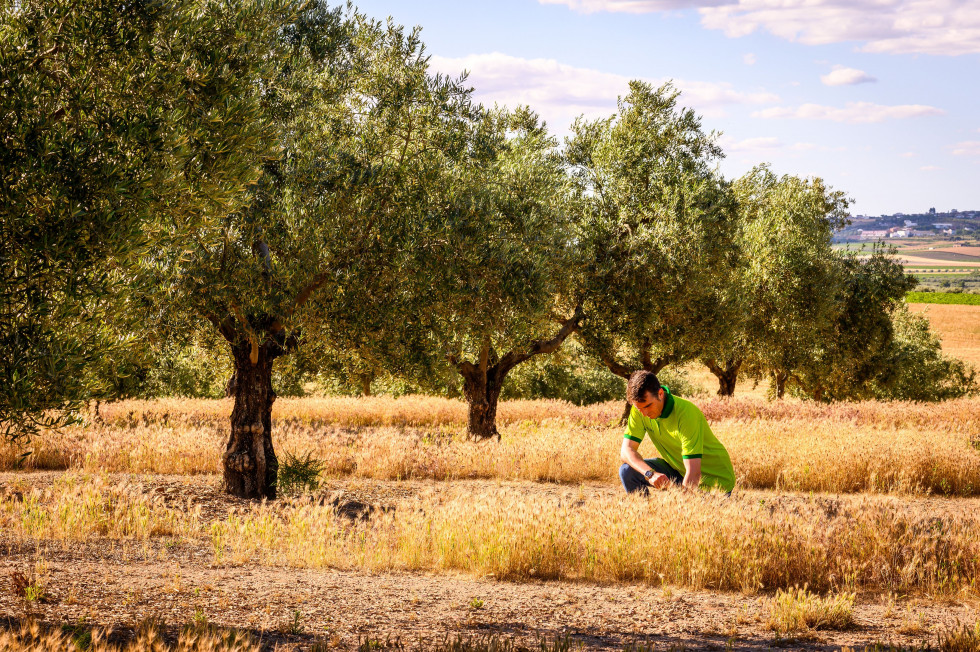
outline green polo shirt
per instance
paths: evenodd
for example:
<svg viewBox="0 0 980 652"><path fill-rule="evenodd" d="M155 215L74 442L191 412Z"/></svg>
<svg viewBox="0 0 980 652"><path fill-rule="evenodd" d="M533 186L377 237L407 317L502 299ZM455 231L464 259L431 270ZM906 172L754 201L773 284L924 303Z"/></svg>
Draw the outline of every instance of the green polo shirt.
<svg viewBox="0 0 980 652"><path fill-rule="evenodd" d="M645 417L634 406L630 412L627 430L624 437L638 443L642 442L644 435L648 435L659 453L660 457L683 476L686 472L683 459L701 458L701 471L700 488L705 489L716 487L724 491L731 491L735 484L734 470L728 452L712 432L705 417L698 407L686 399L672 396L664 386L666 398L664 408L660 417L653 419Z"/></svg>

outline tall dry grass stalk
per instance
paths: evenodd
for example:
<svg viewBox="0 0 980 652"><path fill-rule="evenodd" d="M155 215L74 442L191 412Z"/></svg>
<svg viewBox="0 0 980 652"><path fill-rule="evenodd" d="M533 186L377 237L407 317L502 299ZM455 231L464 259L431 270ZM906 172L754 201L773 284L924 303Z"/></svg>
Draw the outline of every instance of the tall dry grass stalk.
<svg viewBox="0 0 980 652"><path fill-rule="evenodd" d="M889 497L853 496L836 499L817 497L735 497L667 492L646 498L622 495L569 498L533 494L510 487L448 486L399 503L365 521L351 520L308 499L258 504L236 509L213 521L204 521L197 510L168 505L140 493L133 484L110 484L98 477L77 477L19 499L0 499L0 530L6 540L30 541L145 538L168 536L211 541L216 563L242 563L383 570L456 570L514 580L537 578L632 581L751 592L808 585L815 591L866 589L949 594L967 588L976 590L980 571L980 517L965 508L956 514L930 512L918 504Z"/></svg>
<svg viewBox="0 0 980 652"><path fill-rule="evenodd" d="M375 398L298 399L278 401L273 427L277 450L318 458L327 476L357 476L384 479L430 478L439 480L487 478L575 483L586 481L616 482L622 429L612 425L621 410L618 402L581 408L553 401L520 401L501 404L502 441L476 444L464 437L466 411L463 402L427 397ZM714 430L730 452L742 487L811 491L933 493L968 496L980 494L980 399L963 399L935 405L875 402L839 405L714 399L700 403ZM219 473L231 406L229 401L165 400L125 402L104 407L104 422L48 435L35 441L35 454L26 461L27 468L170 474ZM0 469L15 468L21 450L0 446ZM656 454L650 443L642 444L641 453Z"/></svg>
<svg viewBox="0 0 980 652"><path fill-rule="evenodd" d="M529 500L527 494L500 488L489 493L461 490L448 496L444 493L406 504L361 526L338 520L328 508L307 504L272 509L257 507L212 525L211 536L218 557L233 563L255 562L317 567L363 567L380 570L461 570L508 579L549 578L600 581L638 581L751 592L807 584L815 590L882 589L947 593L976 587L980 572L980 522L971 516L936 516L907 509L897 499L852 497L834 502L815 498L773 503L669 492L646 499L627 496L565 501L556 498Z"/></svg>
<svg viewBox="0 0 980 652"><path fill-rule="evenodd" d="M104 633L98 630L72 631L55 631L44 629L34 621L12 630L0 630L0 649L4 652L77 652L82 649L91 652L211 652L259 652L260 646L248 637L235 632L200 628L195 629L189 628L180 633L177 641L172 644L168 643L157 628L149 627L143 628L129 644L115 644L107 641Z"/></svg>
<svg viewBox="0 0 980 652"><path fill-rule="evenodd" d="M192 505L168 507L161 496L146 495L139 486L126 483L111 483L102 477L68 475L59 479L51 488L30 490L18 499L0 500L0 530L8 536L29 540L85 540L103 537L114 539L146 539L156 536L196 536L200 534L200 508Z"/></svg>

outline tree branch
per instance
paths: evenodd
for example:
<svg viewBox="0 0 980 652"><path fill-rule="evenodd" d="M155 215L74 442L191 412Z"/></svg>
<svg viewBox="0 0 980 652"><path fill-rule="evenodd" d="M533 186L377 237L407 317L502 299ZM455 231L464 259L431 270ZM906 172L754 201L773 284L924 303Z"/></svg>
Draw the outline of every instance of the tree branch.
<svg viewBox="0 0 980 652"><path fill-rule="evenodd" d="M644 370L653 370L654 364L650 356L650 348L651 344L649 338L644 338L644 339L641 345L641 360Z"/></svg>
<svg viewBox="0 0 980 652"><path fill-rule="evenodd" d="M711 358L702 358L702 363L706 365L711 373L720 378L724 375L724 371L720 367L715 359Z"/></svg>
<svg viewBox="0 0 980 652"><path fill-rule="evenodd" d="M490 351L490 345L489 338L486 338L482 347L481 348L479 358L479 368L481 372L486 372L489 363Z"/></svg>
<svg viewBox="0 0 980 652"><path fill-rule="evenodd" d="M575 310L573 316L565 320L559 330L554 337L548 340L537 340L531 343L528 349L521 353L510 351L502 357L496 366L498 375L504 376L515 366L527 360L536 355L552 353L558 349L568 337L578 330L583 314L581 303Z"/></svg>
<svg viewBox="0 0 980 652"><path fill-rule="evenodd" d="M633 371L621 364L605 351L599 351L598 354L601 360L612 373L625 379L628 380Z"/></svg>

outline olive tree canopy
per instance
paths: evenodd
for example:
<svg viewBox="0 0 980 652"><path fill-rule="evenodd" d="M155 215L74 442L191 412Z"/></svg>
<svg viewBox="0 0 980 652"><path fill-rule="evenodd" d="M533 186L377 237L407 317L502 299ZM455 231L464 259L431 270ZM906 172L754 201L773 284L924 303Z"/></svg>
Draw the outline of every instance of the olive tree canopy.
<svg viewBox="0 0 980 652"><path fill-rule="evenodd" d="M714 134L704 132L694 110L678 108L678 92L669 84L656 89L645 83L633 81L615 116L601 120L576 122L564 152L574 180L575 241L582 257L577 276L585 295L585 320L580 334L587 347L614 373L626 379L637 368L657 372L668 364L684 362L698 356L725 315L719 312L716 290L720 277L728 274L732 259L730 236L733 211L726 186L712 166L722 155Z"/></svg>
<svg viewBox="0 0 980 652"><path fill-rule="evenodd" d="M234 210L246 186L256 180L267 145L257 94L273 34L290 10L289 3L270 0L185 0L121 3L108 1L6 0L0 3L0 270L0 434L9 438L26 437L42 428L63 425L94 389L92 369L125 345L112 325L116 317L127 312L130 271L160 233L184 232L213 212Z"/></svg>
<svg viewBox="0 0 980 652"><path fill-rule="evenodd" d="M306 341L331 342L372 337L373 329L387 318L386 291L405 270L404 264L427 217L434 190L466 149L471 110L468 90L457 80L431 75L418 33L371 21L349 8L330 8L321 2L309 2L279 33L274 52L274 71L259 88L263 119L268 123L275 152L262 159L262 175L248 190L245 202L235 210L210 213L188 237L180 234L148 260L146 272L161 289L161 311L183 315L184 328L213 327L227 342L235 365L230 437L223 460L226 490L242 497L275 497L278 464L272 442L273 366L275 360ZM182 320L168 317L164 322L179 325Z"/></svg>
<svg viewBox="0 0 980 652"><path fill-rule="evenodd" d="M398 294L406 298L409 320L422 326L420 339L405 347L401 357L416 361L405 369L416 377L442 368L451 370L462 377L462 392L469 405L469 435L475 438L499 437L495 422L498 399L509 371L535 356L552 353L577 329L582 312L572 267L575 260L566 206L567 178L554 141L537 115L527 108L507 109L483 110L471 127L467 154L443 180L444 184L430 210L411 259L405 261L406 270Z"/></svg>
<svg viewBox="0 0 980 652"><path fill-rule="evenodd" d="M759 166L734 182L733 190L738 202L739 232L742 266L737 280L740 297L735 306L739 316L733 318L741 332L735 331L735 345L725 357L746 362L747 370L758 377L771 376L775 395L781 399L793 374L813 359L814 345L834 320L843 278L839 273L831 243L832 234L846 222L848 201L843 192L832 190L819 178L806 179L790 175L776 176L767 166Z"/></svg>

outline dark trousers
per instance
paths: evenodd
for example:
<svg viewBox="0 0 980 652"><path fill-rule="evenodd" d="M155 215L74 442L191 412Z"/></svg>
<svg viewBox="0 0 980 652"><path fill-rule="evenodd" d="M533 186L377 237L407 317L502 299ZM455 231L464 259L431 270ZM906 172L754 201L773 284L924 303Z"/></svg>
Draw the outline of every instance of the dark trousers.
<svg viewBox="0 0 980 652"><path fill-rule="evenodd" d="M619 475L622 483L627 493L632 493L638 491L649 493L649 489L650 485L642 473L638 472L627 464L623 464L620 469ZM657 472L667 475L674 484L681 485L684 477L664 460L660 458L645 459L646 463Z"/></svg>

